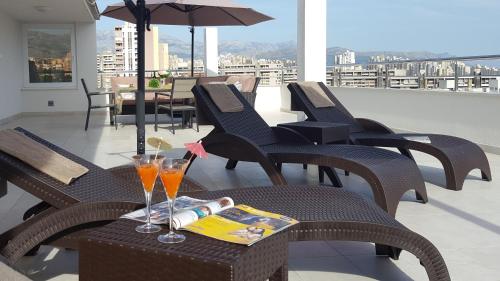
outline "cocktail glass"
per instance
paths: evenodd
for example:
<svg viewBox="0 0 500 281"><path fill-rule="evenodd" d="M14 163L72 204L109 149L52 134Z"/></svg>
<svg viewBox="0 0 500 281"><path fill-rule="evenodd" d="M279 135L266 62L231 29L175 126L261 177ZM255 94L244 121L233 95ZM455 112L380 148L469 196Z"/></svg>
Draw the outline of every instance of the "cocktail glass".
<svg viewBox="0 0 500 281"><path fill-rule="evenodd" d="M169 233L158 237L158 241L168 244L184 242L185 236L181 234L174 232L173 222L174 208L175 201L179 188L184 176L185 171L188 165L188 161L184 159L166 159L162 164L160 171L160 175L161 181L163 185L167 196L169 209L170 213L169 220Z"/></svg>
<svg viewBox="0 0 500 281"><path fill-rule="evenodd" d="M162 228L151 223L151 203L152 195L157 178L161 167L161 163L166 159L162 156L154 155L137 155L133 157L133 159L137 173L141 180L144 189L146 201L146 224L137 226L135 230L140 233L152 233L159 232Z"/></svg>

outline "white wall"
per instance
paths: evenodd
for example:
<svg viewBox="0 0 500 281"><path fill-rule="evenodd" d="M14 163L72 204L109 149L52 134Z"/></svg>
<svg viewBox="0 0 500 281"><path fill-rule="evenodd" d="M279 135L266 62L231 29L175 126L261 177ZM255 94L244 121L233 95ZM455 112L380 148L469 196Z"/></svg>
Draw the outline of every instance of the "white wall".
<svg viewBox="0 0 500 281"><path fill-rule="evenodd" d="M63 112L86 111L87 103L83 88L80 82L81 78L85 79L90 91L94 91L97 83L96 50L96 23L75 23L76 41L77 85L76 89L50 89L45 90L31 89L22 89L22 112ZM56 103L54 107L48 107L48 100L52 100ZM96 104L100 103L104 103L104 99L94 99ZM24 62L24 58L19 60Z"/></svg>
<svg viewBox="0 0 500 281"><path fill-rule="evenodd" d="M432 133L452 135L470 140L483 146L487 151L500 154L500 95L480 93L470 93L466 92L456 93L443 91L407 90L360 88L333 88L335 95L354 116L373 119L383 123L394 129L404 131L426 133ZM290 112L290 94L287 88L281 88L281 110ZM299 114L300 121L303 114ZM279 87L274 89L279 92Z"/></svg>
<svg viewBox="0 0 500 281"><path fill-rule="evenodd" d="M0 120L8 118L19 113L21 109L21 98L20 89L22 85L23 77L23 70L20 63L22 54L22 50L19 46L21 45L21 24L13 19L9 16L0 11Z"/></svg>
<svg viewBox="0 0 500 281"><path fill-rule="evenodd" d="M344 88L334 88L335 93L341 102L357 117L367 117L383 122L392 128L415 132L448 134L468 139L477 143L495 148L500 148L500 96L496 95L480 93L458 93L429 91L407 90L364 89Z"/></svg>

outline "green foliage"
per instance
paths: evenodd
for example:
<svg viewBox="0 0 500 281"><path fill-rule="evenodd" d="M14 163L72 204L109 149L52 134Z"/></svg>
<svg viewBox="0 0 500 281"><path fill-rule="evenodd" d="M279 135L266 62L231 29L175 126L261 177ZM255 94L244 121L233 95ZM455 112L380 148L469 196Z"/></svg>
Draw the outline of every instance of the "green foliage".
<svg viewBox="0 0 500 281"><path fill-rule="evenodd" d="M160 81L158 79L154 78L155 79L151 79L149 82L148 86L151 88L159 88L160 86Z"/></svg>

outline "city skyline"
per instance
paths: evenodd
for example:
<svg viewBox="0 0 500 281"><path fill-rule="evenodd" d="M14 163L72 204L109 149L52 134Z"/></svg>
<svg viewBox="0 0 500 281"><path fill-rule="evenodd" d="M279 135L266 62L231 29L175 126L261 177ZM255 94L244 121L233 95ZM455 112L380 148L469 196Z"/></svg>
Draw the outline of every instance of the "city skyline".
<svg viewBox="0 0 500 281"><path fill-rule="evenodd" d="M341 46L360 51L428 51L436 53L447 53L455 55L478 55L498 53L497 47L500 43L500 38L493 33L500 25L496 20L495 11L500 10L500 2L492 0L481 0L475 1L459 0L451 1L413 0L407 1L385 0L376 1L364 0L358 0L356 4L337 0L328 0L328 38L327 43L328 47ZM240 0L239 3L246 5L276 18L276 20L250 27L221 27L219 33L221 41L263 42L276 43L296 40L296 3L292 0L277 0L273 1L257 0ZM161 31L182 40L188 40L189 34L186 27L160 26ZM98 31L108 30L122 22L103 17L97 24ZM108 5L117 2L117 0L97 0L101 11ZM487 44L480 44L472 38L484 39ZM198 32L196 41L202 41L202 32ZM464 40L464 34L469 34L471 40ZM373 27L374 21L378 25ZM405 24L393 24L399 22Z"/></svg>

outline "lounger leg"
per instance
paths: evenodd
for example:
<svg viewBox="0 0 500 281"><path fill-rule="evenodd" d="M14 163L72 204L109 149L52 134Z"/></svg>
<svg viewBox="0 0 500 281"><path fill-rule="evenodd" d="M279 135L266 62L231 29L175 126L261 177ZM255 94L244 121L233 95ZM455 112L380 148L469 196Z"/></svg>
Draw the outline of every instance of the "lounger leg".
<svg viewBox="0 0 500 281"><path fill-rule="evenodd" d="M282 169L282 163L276 163L277 170L278 169L281 173Z"/></svg>
<svg viewBox="0 0 500 281"><path fill-rule="evenodd" d="M287 281L288 279L288 268L287 264L285 264L275 272L268 280L271 281Z"/></svg>
<svg viewBox="0 0 500 281"><path fill-rule="evenodd" d="M6 195L7 193L7 180L6 180L2 178L0 178L0 198Z"/></svg>
<svg viewBox="0 0 500 281"><path fill-rule="evenodd" d="M275 164L269 161L260 161L259 163L269 177L273 184L274 185L279 185L277 186L283 185L287 185L287 183L285 179Z"/></svg>
<svg viewBox="0 0 500 281"><path fill-rule="evenodd" d="M492 179L491 174L488 174L482 171L481 170L482 180L487 181L492 181Z"/></svg>
<svg viewBox="0 0 500 281"><path fill-rule="evenodd" d="M324 171L327 175L331 182L334 187L342 188L343 187L342 183L337 174L335 170L329 167L320 167L320 170ZM320 175L321 177L321 174ZM321 181L321 178L320 179Z"/></svg>
<svg viewBox="0 0 500 281"><path fill-rule="evenodd" d="M398 150L399 150L401 154L407 157L412 160L414 160L414 158L411 153L408 149L399 148Z"/></svg>
<svg viewBox="0 0 500 281"><path fill-rule="evenodd" d="M226 165L226 169L230 170L234 170L236 168L238 161L229 159Z"/></svg>
<svg viewBox="0 0 500 281"><path fill-rule="evenodd" d="M321 166L318 166L318 173L319 179L319 183L322 184L324 183L324 171Z"/></svg>
<svg viewBox="0 0 500 281"><path fill-rule="evenodd" d="M37 215L50 208L51 207L48 203L44 202L42 202L32 207L25 212L23 216L23 220L25 221Z"/></svg>
<svg viewBox="0 0 500 281"><path fill-rule="evenodd" d="M401 252L402 250L398 248L384 245L376 244L376 255L381 256L387 256L394 260L398 260Z"/></svg>

